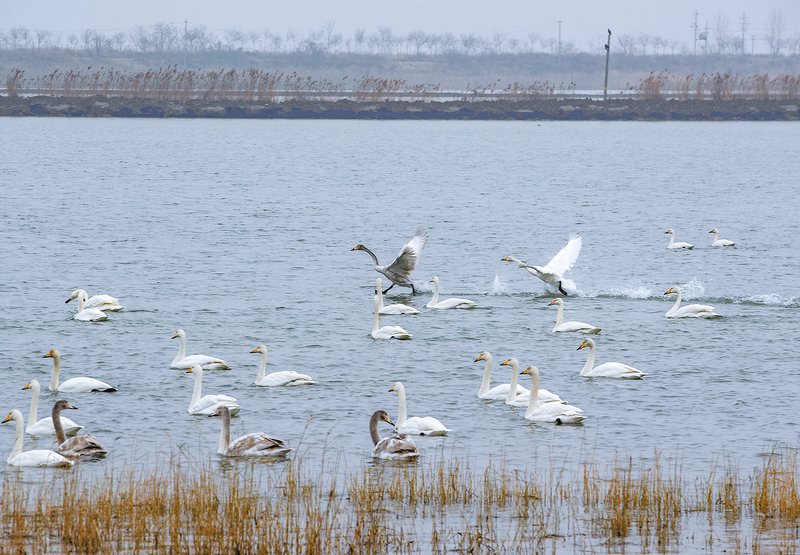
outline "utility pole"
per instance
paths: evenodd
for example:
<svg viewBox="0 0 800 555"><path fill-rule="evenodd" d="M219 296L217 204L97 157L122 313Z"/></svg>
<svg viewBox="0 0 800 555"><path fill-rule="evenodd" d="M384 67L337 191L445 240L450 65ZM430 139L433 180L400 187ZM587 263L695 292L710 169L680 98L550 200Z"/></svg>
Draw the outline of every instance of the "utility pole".
<svg viewBox="0 0 800 555"><path fill-rule="evenodd" d="M559 28L558 35L558 54L560 57L561 53L561 27L562 21L558 21Z"/></svg>
<svg viewBox="0 0 800 555"><path fill-rule="evenodd" d="M184 68L188 68L188 19L185 19L184 40Z"/></svg>
<svg viewBox="0 0 800 555"><path fill-rule="evenodd" d="M751 35L751 56L755 55L754 54L754 48L755 34Z"/></svg>
<svg viewBox="0 0 800 555"><path fill-rule="evenodd" d="M696 45L698 38L697 34L698 28L697 20L698 16L698 12L696 11L695 10L694 17L694 23L692 26L692 28L694 32L694 55L696 55Z"/></svg>
<svg viewBox="0 0 800 555"><path fill-rule="evenodd" d="M604 94L603 98L604 102L607 98L608 76L609 68L610 48L611 36L611 32L608 28L608 35L607 44L604 46L607 52L605 72L604 90Z"/></svg>
<svg viewBox="0 0 800 555"><path fill-rule="evenodd" d="M745 55L745 33L747 26L747 19L746 14L744 11L741 18L742 41L741 44L742 51L742 55Z"/></svg>

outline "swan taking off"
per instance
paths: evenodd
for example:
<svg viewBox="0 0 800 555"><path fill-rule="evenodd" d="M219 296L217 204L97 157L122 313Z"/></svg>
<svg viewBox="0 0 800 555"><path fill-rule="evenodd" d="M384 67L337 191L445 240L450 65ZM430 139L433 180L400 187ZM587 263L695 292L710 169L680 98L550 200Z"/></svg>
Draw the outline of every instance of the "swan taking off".
<svg viewBox="0 0 800 555"><path fill-rule="evenodd" d="M53 392L83 393L88 392L116 392L117 389L106 383L96 379L87 377L81 377L71 378L60 384L59 383L60 359L60 353L57 349L53 349L42 358L53 358L53 369L49 386L49 390Z"/></svg>
<svg viewBox="0 0 800 555"><path fill-rule="evenodd" d="M671 235L670 242L668 246L669 249L685 249L687 250L695 248L693 247L695 246L686 242L674 242L674 232L671 228L664 233Z"/></svg>
<svg viewBox="0 0 800 555"><path fill-rule="evenodd" d="M82 290L76 290L77 295L76 296L79 302L78 311L72 318L77 321L86 321L88 322L103 321L108 319L107 314L96 308L86 307L86 302L88 298L87 293ZM73 298L71 297L66 301L67 303Z"/></svg>
<svg viewBox="0 0 800 555"><path fill-rule="evenodd" d="M52 417L48 417L38 420L38 404L40 393L40 383L36 380L32 380L22 390L30 389L33 393L31 407L29 415L28 425L25 432L33 436L49 436L56 435L56 430L53 423ZM83 426L78 425L66 417L61 417L60 421L64 433L68 436L76 434Z"/></svg>
<svg viewBox="0 0 800 555"><path fill-rule="evenodd" d="M416 417L406 418L406 397L404 387L401 382L396 382L389 391L397 391L399 399L399 408L398 419L394 429L399 433L404 434L427 436L442 436L447 434L450 430L445 427L442 423L435 418L431 417Z"/></svg>
<svg viewBox="0 0 800 555"><path fill-rule="evenodd" d="M251 433L240 437L230 443L230 425L231 415L227 406L221 405L208 417L222 416L222 426L217 454L231 457L238 456L246 456L265 457L279 459L284 459L291 450L282 440L271 437L261 432Z"/></svg>
<svg viewBox="0 0 800 555"><path fill-rule="evenodd" d="M403 304L395 304L384 306L383 302L382 281L380 277L376 279L377 286L376 293L379 299L379 314L384 315L395 315L418 314L421 312L413 307Z"/></svg>
<svg viewBox="0 0 800 555"><path fill-rule="evenodd" d="M454 308L465 309L474 308L478 305L474 301L458 298L452 298L439 301L439 278L435 275L430 281L434 283L435 289L434 296L425 307L436 309L450 309Z"/></svg>
<svg viewBox="0 0 800 555"><path fill-rule="evenodd" d="M647 374L642 372L631 366L616 362L611 362L605 363L596 367L593 367L595 356L595 344L592 339L586 338L578 348L579 350L585 347L589 347L590 351L587 361L583 369L581 370L580 375L586 377L600 377L630 379L640 379Z"/></svg>
<svg viewBox="0 0 800 555"><path fill-rule="evenodd" d="M385 294L395 285L412 288L412 294L415 294L415 289L413 284L409 278L410 273L415 267L421 252L427 241L427 231L419 229L414 238L404 245L399 254L389 265L380 265L375 254L363 245L358 245L351 250L362 250L368 253L372 257L375 270L385 276L392 282L391 286L381 293Z"/></svg>
<svg viewBox="0 0 800 555"><path fill-rule="evenodd" d="M101 458L107 456L107 450L101 445L93 434L89 434L72 437L67 439L60 424L60 412L64 409L78 409L63 399L56 402L52 410L52 418L55 425L58 447L56 451L63 456L71 458L86 457Z"/></svg>
<svg viewBox="0 0 800 555"><path fill-rule="evenodd" d="M674 305L665 315L668 318L718 318L723 316L714 312L714 307L708 305L692 304L679 307L682 299L680 288L676 287L672 287L663 295L677 294L677 299Z"/></svg>
<svg viewBox="0 0 800 555"><path fill-rule="evenodd" d="M564 301L560 298L557 298L551 302L549 306L556 304L558 305L558 312L556 324L552 331L555 332L579 332L585 334L595 334L600 333L601 329L582 322L573 321L563 322Z"/></svg>
<svg viewBox="0 0 800 555"><path fill-rule="evenodd" d="M571 280L563 278L563 274L571 269L574 265L580 253L582 246L582 237L578 234L572 234L567 244L543 267L534 266L530 266L511 256L504 257L502 260L516 263L519 268L523 268L533 275L545 282L554 292L559 291L566 296L569 296L565 288L570 289L573 294L577 291L575 283Z"/></svg>
<svg viewBox="0 0 800 555"><path fill-rule="evenodd" d="M23 417L19 410L13 409L2 423L4 423L14 420L16 426L15 441L12 451L6 462L11 466L26 467L71 467L74 463L60 454L50 450L34 450L23 452L23 447L24 425Z"/></svg>
<svg viewBox="0 0 800 555"><path fill-rule="evenodd" d="M510 358L500 365L510 365L512 369L512 377L509 392L505 400L505 404L515 406L528 406L531 398L531 392L524 388L522 394L513 395L511 392L517 386L519 371L519 364L517 358ZM544 389L537 391L537 402L541 404L546 403L554 402L559 404L564 403L558 395L552 393Z"/></svg>
<svg viewBox="0 0 800 555"><path fill-rule="evenodd" d="M95 295L90 298L85 290L79 289L74 291L71 295L65 302L65 304L77 298L82 293L87 296L87 299L84 304L85 308L93 308L102 311L108 311L119 312L125 308L119 304L118 299L106 294Z"/></svg>
<svg viewBox="0 0 800 555"><path fill-rule="evenodd" d="M203 371L201 365L197 365L186 372L194 375L194 384L193 395L189 406L187 412L194 415L208 415L213 414L220 405L224 405L229 408L231 415L237 414L241 408L236 402L236 398L225 395L208 395L201 397L202 391L202 377Z"/></svg>
<svg viewBox="0 0 800 555"><path fill-rule="evenodd" d="M490 384L492 365L492 355L488 352L484 350L474 362L485 361L485 367L482 385L477 396L482 399L490 400L503 401L507 399L511 390L511 384L509 383L499 385L490 389ZM515 390L515 395L526 395L529 393L527 389L517 384Z"/></svg>
<svg viewBox="0 0 800 555"><path fill-rule="evenodd" d="M295 371L280 371L271 373L266 376L266 364L268 351L266 345L261 345L255 349L250 353L257 353L261 354L261 360L257 377L254 383L259 386L270 387L308 385L317 385L318 381L313 381L312 377Z"/></svg>
<svg viewBox="0 0 800 555"><path fill-rule="evenodd" d="M525 418L532 421L560 424L579 424L586 418L581 415L582 409L566 404L551 402L546 402L542 403L537 397L537 392L540 393L545 390L538 389L539 381L539 372L537 367L530 366L521 373L531 375L532 381L532 386Z"/></svg>
<svg viewBox="0 0 800 555"><path fill-rule="evenodd" d="M412 336L400 326L384 326L379 328L379 317L378 313L379 302L378 295L374 295L374 305L375 309L374 316L374 325L371 334L374 339L397 339L406 340L411 339Z"/></svg>
<svg viewBox="0 0 800 555"><path fill-rule="evenodd" d="M200 365L206 370L226 370L231 369L224 360L214 357L203 355L194 355L186 356L186 335L183 329L178 329L174 334L172 339L176 338L180 338L180 344L179 353L171 363L170 367L176 369L189 369L196 365Z"/></svg>
<svg viewBox="0 0 800 555"><path fill-rule="evenodd" d="M375 457L382 459L414 459L420 455L416 445L408 434L381 438L377 430L377 423L380 421L385 422L394 427L394 423L389 419L387 412L380 410L374 413L370 419L369 428L370 434L374 447L372 454Z"/></svg>
<svg viewBox="0 0 800 555"><path fill-rule="evenodd" d="M723 239L719 239L718 234L719 234L718 230L715 228L708 233L714 233L714 239L711 246L714 247L735 246L735 243L731 241Z"/></svg>

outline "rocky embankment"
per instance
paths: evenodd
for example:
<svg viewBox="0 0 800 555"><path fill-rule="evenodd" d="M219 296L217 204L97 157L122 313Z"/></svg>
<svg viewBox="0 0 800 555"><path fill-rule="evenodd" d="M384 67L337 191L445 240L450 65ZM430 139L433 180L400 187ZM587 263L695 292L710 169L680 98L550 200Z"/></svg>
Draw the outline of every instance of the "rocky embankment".
<svg viewBox="0 0 800 555"><path fill-rule="evenodd" d="M800 121L800 100L663 100L619 99L599 100L574 98L512 101L504 100L481 101L415 102L393 101L372 102L297 100L275 103L261 101L201 100L179 101L97 96L84 98L38 96L34 97L0 97L0 116L21 117L103 117L315 119L510 120L636 120L640 121L695 120Z"/></svg>

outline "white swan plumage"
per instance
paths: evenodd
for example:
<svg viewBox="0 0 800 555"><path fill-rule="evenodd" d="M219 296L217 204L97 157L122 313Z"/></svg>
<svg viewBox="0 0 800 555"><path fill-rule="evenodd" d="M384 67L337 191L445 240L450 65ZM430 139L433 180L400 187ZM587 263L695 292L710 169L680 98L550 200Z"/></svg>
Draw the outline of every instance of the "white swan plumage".
<svg viewBox="0 0 800 555"><path fill-rule="evenodd" d="M511 393L513 387L517 386L519 371L519 361L515 358L510 358L500 365L509 365L512 369L512 377L508 395L505 400L505 404L513 406L523 406L527 407L532 399L531 392L523 387L524 393L515 395ZM548 403L567 404L559 396L545 389L541 389L537 391L536 399L538 403L543 404Z"/></svg>
<svg viewBox="0 0 800 555"><path fill-rule="evenodd" d="M568 295L567 289L573 294L577 291L577 287L573 280L564 278L563 274L572 269L580 253L582 246L582 237L576 233L571 235L567 244L544 266L531 266L511 256L507 256L501 260L516 263L519 268L523 268L544 282L555 292L560 291L563 295Z"/></svg>
<svg viewBox="0 0 800 555"><path fill-rule="evenodd" d="M53 358L53 369L49 386L49 390L53 392L81 393L92 392L113 392L118 391L114 387L106 383L96 379L87 377L81 377L71 378L59 384L60 358L60 353L57 349L53 349L42 358Z"/></svg>
<svg viewBox="0 0 800 555"><path fill-rule="evenodd" d="M673 307L664 315L668 318L716 318L723 317L719 314L714 312L714 307L709 305L692 304L688 305L680 306L682 298L681 291L678 287L672 287L663 295L677 294L677 299Z"/></svg>
<svg viewBox="0 0 800 555"><path fill-rule="evenodd" d="M686 242L674 242L674 230L670 229L665 232L665 234L671 234L670 242L667 248L672 249L684 249L688 250L694 248L694 245Z"/></svg>
<svg viewBox="0 0 800 555"><path fill-rule="evenodd" d="M511 387L510 383L503 384L490 388L491 373L492 367L492 357L489 352L483 351L473 362L485 361L485 367L482 385L477 396L482 399L490 400L503 401L507 399ZM529 390L517 384L516 389L516 395L529 395Z"/></svg>
<svg viewBox="0 0 800 555"><path fill-rule="evenodd" d="M555 332L577 332L585 334L595 334L600 333L601 329L586 323L574 321L564 322L563 321L564 302L560 297L551 302L549 306L554 304L558 305L558 311L556 324L552 331Z"/></svg>
<svg viewBox="0 0 800 555"><path fill-rule="evenodd" d="M82 289L76 289L65 302L65 304L77 298L82 292L87 298L84 304L85 308L93 308L102 311L107 311L118 312L124 309L125 307L119 304L118 299L106 294L95 295L91 297L88 297L88 293Z"/></svg>
<svg viewBox="0 0 800 555"><path fill-rule="evenodd" d="M473 301L467 299L457 298L451 298L439 301L439 280L438 276L434 276L430 281L434 283L435 290L432 298L426 306L426 307L439 310L456 308L465 309L475 308L478 305Z"/></svg>
<svg viewBox="0 0 800 555"><path fill-rule="evenodd" d="M587 337L578 348L579 350L587 346L590 350L589 355L586 363L583 369L581 370L580 375L586 377L600 377L630 379L640 379L647 374L631 366L616 362L611 362L605 363L596 367L593 366L595 357L595 342L591 339Z"/></svg>
<svg viewBox="0 0 800 555"><path fill-rule="evenodd" d="M231 415L237 414L241 408L236 402L234 397L226 395L206 395L201 397L202 391L202 380L203 370L201 365L197 365L187 370L187 374L193 374L194 380L194 384L193 395L189 406L187 412L194 415L208 415L213 414L220 405L224 405L229 408Z"/></svg>
<svg viewBox="0 0 800 555"><path fill-rule="evenodd" d="M383 300L382 283L381 277L376 279L377 286L376 293L379 299L379 314L384 315L403 315L418 314L421 312L413 307L403 304L393 304L384 306Z"/></svg>
<svg viewBox="0 0 800 555"><path fill-rule="evenodd" d="M715 228L708 233L714 233L714 239L711 246L716 247L735 246L735 243L731 241L723 239L719 239L719 231Z"/></svg>
<svg viewBox="0 0 800 555"><path fill-rule="evenodd" d="M398 393L399 403L399 407L398 418L394 429L400 434L404 434L428 436L442 436L447 434L450 430L443 425L439 420L433 417L415 417L407 418L406 401L405 389L401 382L396 382L389 391L394 391Z"/></svg>
<svg viewBox="0 0 800 555"><path fill-rule="evenodd" d="M291 450L284 441L270 436L262 432L257 432L244 435L230 442L230 422L231 416L229 408L222 404L208 417L222 416L222 424L217 454L232 457L261 457L279 459L284 459Z"/></svg>
<svg viewBox="0 0 800 555"><path fill-rule="evenodd" d="M400 326L384 326L379 328L379 303L378 296L374 294L374 323L371 335L374 339L395 339L406 340L411 339L412 336Z"/></svg>
<svg viewBox="0 0 800 555"><path fill-rule="evenodd" d="M180 339L180 346L178 355L171 362L170 367L176 369L189 369L196 365L200 365L206 370L226 370L231 369L224 360L214 357L203 355L194 355L186 356L186 335L184 330L178 329L172 337Z"/></svg>
<svg viewBox="0 0 800 555"><path fill-rule="evenodd" d="M410 435L406 434L381 438L377 430L377 424L379 421L386 422L394 427L394 423L389 418L387 413L382 410L378 410L371 416L369 427L370 434L374 447L372 453L373 457L386 460L399 459L407 460L411 459L415 459L421 454Z"/></svg>
<svg viewBox="0 0 800 555"><path fill-rule="evenodd" d="M99 321L103 321L108 319L107 315L102 311L96 308L86 307L87 296L86 292L82 290L78 290L77 293L78 305L78 309L77 313L73 315L72 319L78 321L94 322ZM70 301L72 297L66 301L66 303Z"/></svg>
<svg viewBox="0 0 800 555"><path fill-rule="evenodd" d="M266 364L268 351L266 345L261 345L255 349L250 353L260 353L261 359L258 374L254 383L259 386L268 387L294 386L305 385L315 385L319 383L313 380L311 376L299 373L295 371L280 371L271 373L266 376Z"/></svg>
<svg viewBox="0 0 800 555"><path fill-rule="evenodd" d="M56 452L66 457L71 458L87 457L90 458L102 458L107 455L107 451L99 442L93 434L86 434L73 437L67 438L60 424L61 420L60 414L62 409L78 409L65 400L61 399L54 404L51 417L55 425L58 446Z"/></svg>
<svg viewBox="0 0 800 555"><path fill-rule="evenodd" d="M22 414L19 410L13 409L2 423L4 423L14 420L16 426L15 441L12 451L7 460L7 463L12 466L23 467L71 467L74 463L68 459L52 450L34 450L23 452L24 423Z"/></svg>
<svg viewBox="0 0 800 555"><path fill-rule="evenodd" d="M528 420L539 422L562 424L579 424L586 418L581 413L582 409L571 405L552 402L541 403L537 397L537 393L544 391L538 388L539 384L539 369L532 365L525 369L522 373L531 375L532 379L532 385L528 404L528 408L524 417Z"/></svg>
<svg viewBox="0 0 800 555"><path fill-rule="evenodd" d="M414 238L404 245L396 258L388 265L380 265L375 254L363 245L360 244L350 250L361 250L367 252L371 257L373 261L375 270L385 276L391 281L392 285L382 292L385 294L395 285L411 288L414 295L416 291L413 283L409 278L411 272L415 267L421 253L427 241L427 231L418 229Z"/></svg>
<svg viewBox="0 0 800 555"><path fill-rule="evenodd" d="M57 435L54 425L52 417L48 417L38 420L38 403L40 395L40 383L36 380L31 380L22 390L32 389L32 399L27 428L26 433L33 436L48 436ZM61 417L60 422L65 435L70 436L76 434L83 426L78 425L71 420L65 417Z"/></svg>

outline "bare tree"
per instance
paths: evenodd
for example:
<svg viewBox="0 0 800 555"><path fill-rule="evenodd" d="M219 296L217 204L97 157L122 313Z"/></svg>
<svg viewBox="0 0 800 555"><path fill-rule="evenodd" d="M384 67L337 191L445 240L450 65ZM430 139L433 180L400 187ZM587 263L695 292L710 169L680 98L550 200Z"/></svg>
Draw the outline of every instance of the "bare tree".
<svg viewBox="0 0 800 555"><path fill-rule="evenodd" d="M445 54L451 54L456 52L458 42L454 34L450 32L446 32L441 35L439 39L439 42L441 46L441 52Z"/></svg>
<svg viewBox="0 0 800 555"><path fill-rule="evenodd" d="M534 52L536 44L541 42L541 36L533 32L529 32L526 36L525 43L526 51L530 53Z"/></svg>
<svg viewBox="0 0 800 555"><path fill-rule="evenodd" d="M296 41L298 36L296 31L292 29L288 29L286 32L286 45L287 49L291 48L292 51L296 50Z"/></svg>
<svg viewBox="0 0 800 555"><path fill-rule="evenodd" d="M623 54L628 55L636 55L636 47L637 39L631 34L622 34L620 35L615 35L618 47Z"/></svg>
<svg viewBox="0 0 800 555"><path fill-rule="evenodd" d="M716 45L716 51L721 54L724 54L728 52L731 46L731 40L729 32L729 26L727 17L719 9L714 17L714 26L713 28L714 38Z"/></svg>
<svg viewBox="0 0 800 555"><path fill-rule="evenodd" d="M51 32L48 30L37 29L39 30L35 30L37 48L41 50L45 46L47 45Z"/></svg>
<svg viewBox="0 0 800 555"><path fill-rule="evenodd" d="M379 45L380 51L385 54L391 54L395 44L395 40L392 29L389 27L378 27L378 31Z"/></svg>
<svg viewBox="0 0 800 555"><path fill-rule="evenodd" d="M68 43L68 47L72 49L76 49L77 47L78 41L78 37L75 33L70 33L67 38Z"/></svg>
<svg viewBox="0 0 800 555"><path fill-rule="evenodd" d="M784 25L784 19L781 11L777 9L773 9L769 15L767 31L762 38L768 45L771 53L773 57L777 57L782 49L785 45L785 41L782 37Z"/></svg>
<svg viewBox="0 0 800 555"><path fill-rule="evenodd" d="M548 50L552 54L557 54L559 49L559 41L555 38L542 38L541 43L543 50Z"/></svg>
<svg viewBox="0 0 800 555"><path fill-rule="evenodd" d="M146 27L140 25L136 25L130 35L130 39L135 49L143 53L149 51L151 42L150 34ZM71 39L73 35L70 35L70 43Z"/></svg>
<svg viewBox="0 0 800 555"><path fill-rule="evenodd" d="M92 50L97 58L99 58L102 52L107 49L111 47L111 41L102 34L96 31L92 31L91 44Z"/></svg>
<svg viewBox="0 0 800 555"><path fill-rule="evenodd" d="M82 45L82 48L88 51L92 49L92 40L95 33L91 29L87 29L81 33L80 37Z"/></svg>
<svg viewBox="0 0 800 555"><path fill-rule="evenodd" d="M252 47L252 51L254 52L258 50L258 44L261 39L262 35L261 31L251 30L247 32L247 40L251 43Z"/></svg>
<svg viewBox="0 0 800 555"><path fill-rule="evenodd" d="M283 44L283 40L282 36L278 34L273 34L275 35L271 35L270 40L272 47L272 51L276 53L280 52Z"/></svg>
<svg viewBox="0 0 800 555"><path fill-rule="evenodd" d="M668 46L670 47L672 56L673 55L675 55L675 51L678 46L680 45L680 41L676 40L677 39L673 39L668 41Z"/></svg>
<svg viewBox="0 0 800 555"><path fill-rule="evenodd" d="M229 50L234 50L240 48L245 39L244 34L239 30L233 27L230 27L224 30L223 36L226 46Z"/></svg>
<svg viewBox="0 0 800 555"><path fill-rule="evenodd" d="M464 53L468 56L472 54L478 47L480 43L479 37L473 33L468 34L461 34L459 38L460 43Z"/></svg>
<svg viewBox="0 0 800 555"><path fill-rule="evenodd" d="M117 52L123 52L127 39L125 32L118 32L110 38L110 40L113 48L115 48Z"/></svg>
<svg viewBox="0 0 800 555"><path fill-rule="evenodd" d="M517 53L520 51L521 41L517 38L513 37L508 40L509 51L513 53Z"/></svg>
<svg viewBox="0 0 800 555"><path fill-rule="evenodd" d="M440 35L432 34L427 35L428 40L426 44L428 49L429 54L433 54L441 45L441 40Z"/></svg>
<svg viewBox="0 0 800 555"><path fill-rule="evenodd" d="M647 46L651 43L651 37L649 34L641 32L637 38L638 44L642 46L642 55L646 55L646 50Z"/></svg>
<svg viewBox="0 0 800 555"><path fill-rule="evenodd" d="M409 32L407 37L407 41L415 50L416 55L420 55L420 50L430 41L428 34L423 31L419 29L417 30L413 30Z"/></svg>
<svg viewBox="0 0 800 555"><path fill-rule="evenodd" d="M356 29L353 34L353 41L356 50L358 54L362 54L364 45L366 40L366 33L364 29Z"/></svg>
<svg viewBox="0 0 800 555"><path fill-rule="evenodd" d="M499 32L495 32L491 38L490 43L491 48L495 53L500 54L503 52L503 48L505 43L505 36Z"/></svg>

